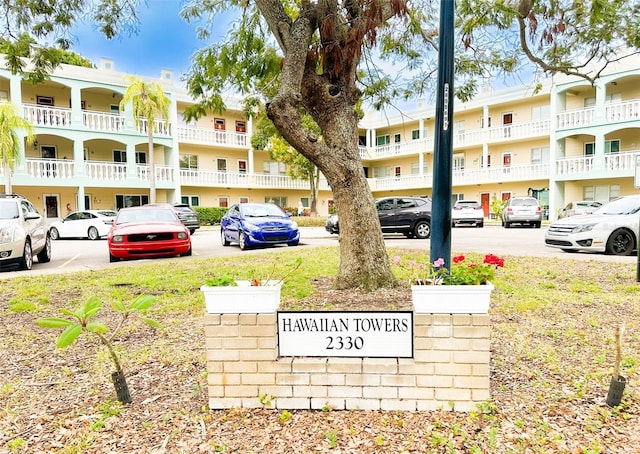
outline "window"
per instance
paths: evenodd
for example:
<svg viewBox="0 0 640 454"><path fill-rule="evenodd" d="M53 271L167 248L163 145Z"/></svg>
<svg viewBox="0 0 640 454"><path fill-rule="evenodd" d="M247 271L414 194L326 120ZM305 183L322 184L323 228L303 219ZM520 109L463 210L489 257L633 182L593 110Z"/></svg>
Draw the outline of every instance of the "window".
<svg viewBox="0 0 640 454"><path fill-rule="evenodd" d="M2 90L0 90L0 102L4 102L8 101L8 91Z"/></svg>
<svg viewBox="0 0 640 454"><path fill-rule="evenodd" d="M141 206L149 203L149 197L146 195L116 195L116 209L125 208L123 207Z"/></svg>
<svg viewBox="0 0 640 454"><path fill-rule="evenodd" d="M547 162L549 162L549 147L542 147L538 148L531 148L531 164L537 164Z"/></svg>
<svg viewBox="0 0 640 454"><path fill-rule="evenodd" d="M465 167L465 155L463 154L456 154L454 155L453 156L453 170L463 170Z"/></svg>
<svg viewBox="0 0 640 454"><path fill-rule="evenodd" d="M197 170L198 168L198 156L196 155L180 155L179 159L179 163L180 169L190 169Z"/></svg>
<svg viewBox="0 0 640 454"><path fill-rule="evenodd" d="M620 150L620 139L615 139L613 140L605 140L604 145L604 149L605 153L618 153ZM595 142L584 143L584 155L586 156L595 155Z"/></svg>
<svg viewBox="0 0 640 454"><path fill-rule="evenodd" d="M420 131L418 130L412 130L411 132L412 140L416 140L420 139Z"/></svg>
<svg viewBox="0 0 640 454"><path fill-rule="evenodd" d="M220 196L222 197L218 197L218 206L224 208L228 208L229 206L229 198L225 196Z"/></svg>
<svg viewBox="0 0 640 454"><path fill-rule="evenodd" d="M399 178L401 175L401 168L400 166L396 166L394 170L395 176L397 178Z"/></svg>
<svg viewBox="0 0 640 454"><path fill-rule="evenodd" d="M142 152L136 151L135 153L136 159L136 163L139 164L146 164L147 162L146 156L146 152Z"/></svg>
<svg viewBox="0 0 640 454"><path fill-rule="evenodd" d="M376 139L376 144L377 146L381 146L388 145L390 142L390 137L389 135L386 135L382 136L377 136Z"/></svg>
<svg viewBox="0 0 640 454"><path fill-rule="evenodd" d="M548 105L545 105L541 106L533 107L531 111L531 115L532 121L535 121L546 120L550 118L550 106Z"/></svg>
<svg viewBox="0 0 640 454"><path fill-rule="evenodd" d="M239 203L249 203L249 197L240 197L239 199Z"/></svg>
<svg viewBox="0 0 640 454"><path fill-rule="evenodd" d="M607 94L605 98L605 104L607 104L618 103L622 101L622 97L620 93L616 93L614 94ZM595 106L596 102L596 98L594 97L584 98L584 107L591 107Z"/></svg>
<svg viewBox="0 0 640 454"><path fill-rule="evenodd" d="M198 206L200 206L200 200L199 196L193 195L182 195L181 198L181 203L186 204L188 204L193 207Z"/></svg>
<svg viewBox="0 0 640 454"><path fill-rule="evenodd" d="M397 144L401 142L401 134L397 133L398 134L394 134L394 143Z"/></svg>
<svg viewBox="0 0 640 454"><path fill-rule="evenodd" d="M303 197L300 199L303 206L306 207L310 207L310 198L306 197Z"/></svg>
<svg viewBox="0 0 640 454"><path fill-rule="evenodd" d="M614 199L620 196L620 185L597 185L593 186L583 186L583 200L608 201Z"/></svg>
<svg viewBox="0 0 640 454"><path fill-rule="evenodd" d="M225 120L220 118L215 118L214 121L214 129L224 131L226 128Z"/></svg>
<svg viewBox="0 0 640 454"><path fill-rule="evenodd" d="M38 105L49 106L54 106L54 99L53 97L43 96L36 96L36 102Z"/></svg>
<svg viewBox="0 0 640 454"><path fill-rule="evenodd" d="M118 104L111 104L110 107L110 113L113 114L120 114L120 108Z"/></svg>
<svg viewBox="0 0 640 454"><path fill-rule="evenodd" d="M264 200L266 204L267 203L273 203L283 208L287 206L287 197L285 196L265 196Z"/></svg>
<svg viewBox="0 0 640 454"><path fill-rule="evenodd" d="M418 175L419 173L419 163L417 162L411 164L411 174L414 175ZM429 173L428 172L428 166L426 162L423 162L423 174Z"/></svg>
<svg viewBox="0 0 640 454"><path fill-rule="evenodd" d="M41 146L40 152L41 156L41 158L46 159L55 159L56 157L56 146Z"/></svg>
<svg viewBox="0 0 640 454"><path fill-rule="evenodd" d="M267 174L276 175L286 175L286 164L275 161L264 161L263 166L263 173Z"/></svg>
<svg viewBox="0 0 640 454"><path fill-rule="evenodd" d="M452 205L455 204L456 201L461 200L465 200L464 194L462 193L452 193L452 199L451 197Z"/></svg>
<svg viewBox="0 0 640 454"><path fill-rule="evenodd" d="M121 163L125 163L127 162L126 155L126 151L122 150L113 150L113 161L116 162Z"/></svg>
<svg viewBox="0 0 640 454"><path fill-rule="evenodd" d="M511 125L513 122L513 114L511 113L506 113L502 115L503 125Z"/></svg>
<svg viewBox="0 0 640 454"><path fill-rule="evenodd" d="M235 122L236 132L241 133L246 133L246 122L244 121L237 121Z"/></svg>
<svg viewBox="0 0 640 454"><path fill-rule="evenodd" d="M374 167L373 170L373 178L383 178L390 177L391 173L391 171L390 167Z"/></svg>
<svg viewBox="0 0 640 454"><path fill-rule="evenodd" d="M243 160L239 160L238 163L238 172L242 174L245 174L247 171L247 161Z"/></svg>

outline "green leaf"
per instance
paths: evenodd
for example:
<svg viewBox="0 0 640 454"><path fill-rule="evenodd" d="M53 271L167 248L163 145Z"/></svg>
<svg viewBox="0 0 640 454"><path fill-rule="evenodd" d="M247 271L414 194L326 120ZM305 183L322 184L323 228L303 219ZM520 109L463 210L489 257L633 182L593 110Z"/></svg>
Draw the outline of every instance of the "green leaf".
<svg viewBox="0 0 640 454"><path fill-rule="evenodd" d="M144 322L151 326L155 328L160 328L162 327L160 323L152 319L144 317L141 317Z"/></svg>
<svg viewBox="0 0 640 454"><path fill-rule="evenodd" d="M87 319L92 317L99 312L102 308L102 302L95 296L91 296L85 303L82 309L84 315Z"/></svg>
<svg viewBox="0 0 640 454"><path fill-rule="evenodd" d="M155 303L156 299L154 296L148 295L139 295L131 304L129 309L141 312L144 311L150 307Z"/></svg>
<svg viewBox="0 0 640 454"><path fill-rule="evenodd" d="M61 308L60 311L65 315L67 315L73 317L77 319L80 319L80 316L77 314L76 313L64 308Z"/></svg>
<svg viewBox="0 0 640 454"><path fill-rule="evenodd" d="M111 307L116 311L121 312L125 312L126 310L126 308L124 304L121 300L115 300L111 302Z"/></svg>
<svg viewBox="0 0 640 454"><path fill-rule="evenodd" d="M56 346L59 348L64 348L68 346L74 342L77 337L81 334L82 330L82 326L75 324L68 327L62 332L58 338Z"/></svg>
<svg viewBox="0 0 640 454"><path fill-rule="evenodd" d="M90 332L103 334L107 332L108 331L108 327L105 323L101 322L91 322L86 325L86 329Z"/></svg>
<svg viewBox="0 0 640 454"><path fill-rule="evenodd" d="M54 329L65 328L75 323L67 319L57 318L42 318L35 321L36 325L43 328L50 328Z"/></svg>

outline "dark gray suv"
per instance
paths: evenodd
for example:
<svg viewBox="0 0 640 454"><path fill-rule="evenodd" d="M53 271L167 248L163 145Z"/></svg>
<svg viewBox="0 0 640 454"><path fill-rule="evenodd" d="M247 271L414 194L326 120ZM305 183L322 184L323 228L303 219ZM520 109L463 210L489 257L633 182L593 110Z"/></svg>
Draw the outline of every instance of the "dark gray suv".
<svg viewBox="0 0 640 454"><path fill-rule="evenodd" d="M188 204L178 203L174 204L164 203L156 203L154 204L149 204L147 205L156 206L171 207L184 225L190 230L190 234L194 234L197 229L200 228L200 223L198 215Z"/></svg>
<svg viewBox="0 0 640 454"><path fill-rule="evenodd" d="M388 197L377 200L376 204L382 232L385 233L401 233L410 238L426 239L431 237L431 210L432 202L430 198L396 196L398 197ZM325 229L331 233L339 234L339 222L337 213L329 216L325 224Z"/></svg>

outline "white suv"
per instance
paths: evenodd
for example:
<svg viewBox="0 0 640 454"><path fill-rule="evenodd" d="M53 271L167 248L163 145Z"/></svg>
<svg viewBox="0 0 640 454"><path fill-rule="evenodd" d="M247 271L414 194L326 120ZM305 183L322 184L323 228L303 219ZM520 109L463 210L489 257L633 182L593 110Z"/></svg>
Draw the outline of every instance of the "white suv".
<svg viewBox="0 0 640 454"><path fill-rule="evenodd" d="M10 194L0 194L0 272L17 266L20 269L31 270L33 263L33 255L36 254L39 262L43 263L51 261L51 241L45 219L29 201L22 196Z"/></svg>

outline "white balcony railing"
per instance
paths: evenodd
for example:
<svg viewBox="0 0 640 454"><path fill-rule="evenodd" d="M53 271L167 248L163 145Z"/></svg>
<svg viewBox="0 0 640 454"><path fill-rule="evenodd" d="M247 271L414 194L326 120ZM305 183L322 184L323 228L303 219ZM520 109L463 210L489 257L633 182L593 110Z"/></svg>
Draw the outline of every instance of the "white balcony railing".
<svg viewBox="0 0 640 454"><path fill-rule="evenodd" d="M120 163L97 161L85 161L85 171L87 176L93 180L108 181L121 181L126 180L127 176L126 171L127 166L126 163Z"/></svg>
<svg viewBox="0 0 640 454"><path fill-rule="evenodd" d="M70 160L46 159L28 159L26 162L28 176L39 179L46 178L61 180L64 179L71 179L74 175L74 162Z"/></svg>
<svg viewBox="0 0 640 454"><path fill-rule="evenodd" d="M563 176L577 174L582 174L590 172L593 167L593 156L581 156L577 157L572 157L559 159L555 161L556 175L559 176Z"/></svg>
<svg viewBox="0 0 640 454"><path fill-rule="evenodd" d="M154 125L153 136L162 136L167 137L171 136L171 124L162 120L154 119ZM137 129L139 133L146 135L148 134L148 122L146 118L140 118L139 125L138 123Z"/></svg>
<svg viewBox="0 0 640 454"><path fill-rule="evenodd" d="M247 134L235 132L202 128L198 128L186 126L178 126L177 129L178 140L182 142L211 145L221 145L247 147Z"/></svg>
<svg viewBox="0 0 640 454"><path fill-rule="evenodd" d="M605 110L606 114L606 118L608 122L613 122L633 120L637 120L640 116L640 100L631 100L629 101L607 105Z"/></svg>
<svg viewBox="0 0 640 454"><path fill-rule="evenodd" d="M569 177L579 175L582 177L589 173L596 172L600 175L605 171L608 177L627 176L635 175L637 157L640 156L640 151L632 151L634 152L615 153L605 154L603 162L602 159L597 163L593 155L562 158L555 161L555 166L556 176L563 177Z"/></svg>
<svg viewBox="0 0 640 454"><path fill-rule="evenodd" d="M91 130L114 132L120 132L124 130L124 115L102 112L90 111L83 111L83 123L85 127Z"/></svg>
<svg viewBox="0 0 640 454"><path fill-rule="evenodd" d="M25 105L23 110L25 119L35 126L41 126L61 128L69 128L71 124L71 109L34 105Z"/></svg>
<svg viewBox="0 0 640 454"><path fill-rule="evenodd" d="M232 187L255 188L271 188L294 189L308 190L309 186L308 180L300 179L293 179L287 175L254 174L234 172L228 172L188 169L180 169L181 185L198 186L219 186ZM325 179L320 179L319 189L324 190L330 190L329 186Z"/></svg>
<svg viewBox="0 0 640 454"><path fill-rule="evenodd" d="M557 128L560 129L589 126L594 124L595 112L594 106L589 108L567 111L556 114L557 122Z"/></svg>

